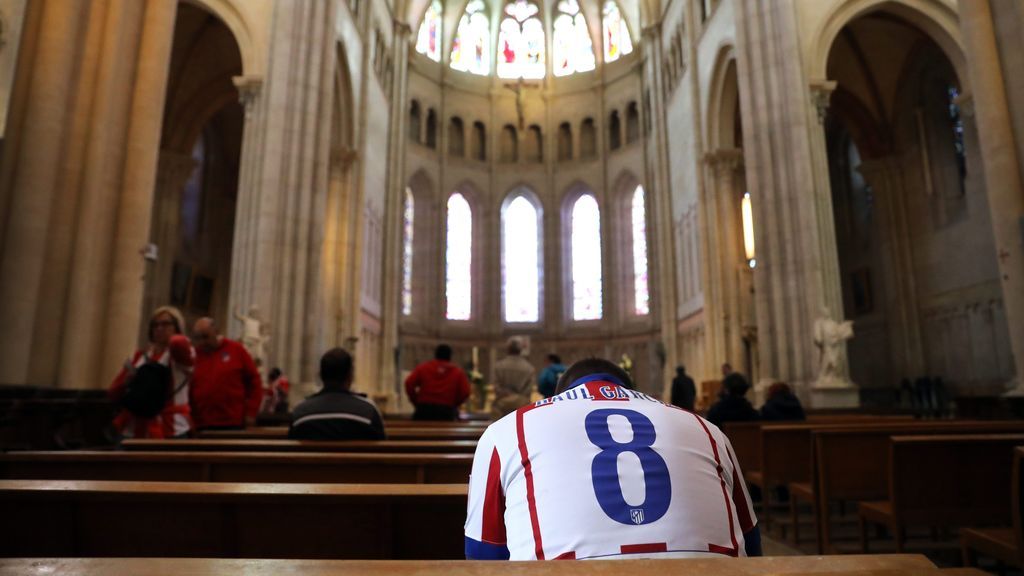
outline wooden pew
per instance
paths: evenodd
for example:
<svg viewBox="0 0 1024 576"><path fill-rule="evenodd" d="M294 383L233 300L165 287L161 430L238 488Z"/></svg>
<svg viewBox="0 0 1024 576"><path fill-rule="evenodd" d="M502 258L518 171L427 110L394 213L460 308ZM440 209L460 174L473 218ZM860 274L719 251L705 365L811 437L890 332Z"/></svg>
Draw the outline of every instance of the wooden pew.
<svg viewBox="0 0 1024 576"><path fill-rule="evenodd" d="M220 576L235 574L250 576L278 576L286 574L300 574L304 576L335 576L348 574L370 576L517 576L528 573L534 576L647 576L654 574L717 576L751 576L769 574L781 576L837 575L856 576L968 576L962 570L940 571L922 555L888 555L866 556L849 555L833 557L795 556L744 558L718 558L607 560L594 560L583 562L491 562L313 560L255 560L192 558L173 558L156 560L147 558L61 558L0 560L0 574L75 574L79 576L107 576L111 574L132 574L142 576Z"/></svg>
<svg viewBox="0 0 1024 576"><path fill-rule="evenodd" d="M1014 448L1024 442L1024 434L991 434L987 435L893 436L890 441L889 494L886 500L861 502L858 507L862 551L868 550L867 528L870 523L886 525L892 531L898 553L904 549L906 528L911 526L948 527L1005 525L1011 521L1010 494L1002 488L1010 483Z"/></svg>
<svg viewBox="0 0 1024 576"><path fill-rule="evenodd" d="M234 451L257 452L339 452L406 453L474 453L477 441L423 441L401 440L339 441L260 440L178 439L165 440L144 439L124 440L121 445L127 451L206 451L229 452Z"/></svg>
<svg viewBox="0 0 1024 576"><path fill-rule="evenodd" d="M387 430L388 440L478 440L486 428L478 427L396 427ZM198 438L219 439L288 439L288 427L252 427L240 430L206 430L199 433Z"/></svg>
<svg viewBox="0 0 1024 576"><path fill-rule="evenodd" d="M975 564L977 552L1000 561L1024 569L1024 497L1024 469L1024 447L1017 447L1014 452L1014 459L1011 486L1011 504L1012 526L989 528L966 528L961 531L961 543L964 566L971 566Z"/></svg>
<svg viewBox="0 0 1024 576"><path fill-rule="evenodd" d="M463 559L463 533L467 485L359 484L279 484L0 480L0 506L4 511L4 522L0 523L0 557L188 557L385 559Z"/></svg>
<svg viewBox="0 0 1024 576"><path fill-rule="evenodd" d="M467 483L473 460L472 454L421 454L233 452L157 452L65 451L61 452L19 452L0 455L0 479L93 480L204 482L341 483L413 483L422 484Z"/></svg>
<svg viewBox="0 0 1024 576"><path fill-rule="evenodd" d="M1024 421L922 421L910 424L841 426L814 429L813 481L809 484L790 484L790 490L794 513L797 500L813 502L815 525L819 552L833 553L830 518L830 504L835 501L858 501L884 499L888 493L889 463L889 438L894 435L921 434L936 435L1002 433L1024 433Z"/></svg>
<svg viewBox="0 0 1024 576"><path fill-rule="evenodd" d="M423 428L464 428L471 427L485 429L493 422L490 420L469 420L447 421L431 421L404 419L385 418L384 422L386 429L402 427Z"/></svg>

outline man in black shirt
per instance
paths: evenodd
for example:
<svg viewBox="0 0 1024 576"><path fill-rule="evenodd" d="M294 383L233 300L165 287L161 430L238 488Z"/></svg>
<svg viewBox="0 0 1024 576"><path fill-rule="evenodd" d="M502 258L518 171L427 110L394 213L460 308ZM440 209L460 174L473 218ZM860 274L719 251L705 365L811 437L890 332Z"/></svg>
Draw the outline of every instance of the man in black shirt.
<svg viewBox="0 0 1024 576"><path fill-rule="evenodd" d="M293 418L288 438L304 440L365 440L382 439L386 437L381 414L371 400L350 391L353 379L353 360L350 354L341 348L334 348L323 354L320 363L320 377L323 383L322 390L299 404L293 411Z"/></svg>
<svg viewBox="0 0 1024 576"><path fill-rule="evenodd" d="M694 408L696 389L694 381L686 373L685 366L679 365L676 369L676 377L672 380L671 403L676 406L692 412Z"/></svg>

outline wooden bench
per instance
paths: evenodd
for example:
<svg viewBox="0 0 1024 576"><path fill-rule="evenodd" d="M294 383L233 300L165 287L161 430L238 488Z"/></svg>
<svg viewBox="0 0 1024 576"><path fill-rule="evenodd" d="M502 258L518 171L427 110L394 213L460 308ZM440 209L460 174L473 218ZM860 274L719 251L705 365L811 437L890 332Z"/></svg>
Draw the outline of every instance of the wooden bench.
<svg viewBox="0 0 1024 576"><path fill-rule="evenodd" d="M178 439L167 440L138 439L122 441L122 448L131 451L205 451L228 452L234 451L257 452L346 452L401 453L474 453L477 441L422 441L400 440L338 441L260 440Z"/></svg>
<svg viewBox="0 0 1024 576"><path fill-rule="evenodd" d="M1001 562L1024 569L1024 500L1021 495L1024 491L1024 447L1017 447L1014 452L1014 459L1011 486L1011 504L1012 526L991 528L966 528L961 531L961 542L964 566L971 566L975 564L977 552Z"/></svg>
<svg viewBox="0 0 1024 576"><path fill-rule="evenodd" d="M463 525L465 518L467 485L359 484L279 484L0 480L0 506L4 511L4 522L0 523L0 557L189 557L386 559L455 559L464 557Z"/></svg>
<svg viewBox="0 0 1024 576"><path fill-rule="evenodd" d="M0 479L97 480L207 482L341 483L411 483L422 484L467 483L474 457L470 454L283 453L277 452L158 452L64 451L60 452L20 452L0 455Z"/></svg>
<svg viewBox="0 0 1024 576"><path fill-rule="evenodd" d="M75 574L79 576L107 576L111 574L132 574L142 576L222 576L236 574L251 576L278 576L286 574L300 574L304 576L335 576L348 574L366 576L518 576L528 573L534 576L647 576L654 574L717 576L749 576L769 574L781 576L839 575L852 576L966 576L975 572L939 570L922 555L894 555L864 556L850 555L835 557L793 556L747 558L722 558L607 560L595 560L584 562L535 562L531 563L468 561L455 562L433 561L368 561L346 560L254 560L190 558L151 559L147 558L74 558L18 559L0 560L0 574Z"/></svg>
<svg viewBox="0 0 1024 576"><path fill-rule="evenodd" d="M794 483L790 485L791 511L796 518L796 508L800 501L812 503L819 552L834 553L830 522L831 504L836 501L856 501L884 499L888 496L889 462L889 437L895 435L920 434L935 435L1001 433L1024 433L1024 421L922 421L911 424L841 426L815 429L813 433L814 449L812 465L812 481L806 484Z"/></svg>
<svg viewBox="0 0 1024 576"><path fill-rule="evenodd" d="M947 527L1007 525L1011 521L1009 492L1002 488L1010 484L1014 448L1024 442L1024 434L966 435L940 436L893 436L890 441L889 492L887 500L860 502L858 509L861 532L861 548L866 552L868 548L867 527L871 522L890 527L898 553L904 549L906 528L912 526Z"/></svg>
<svg viewBox="0 0 1024 576"><path fill-rule="evenodd" d="M477 441L485 429L481 427L410 427L406 426L387 429L387 435L389 440L468 440ZM253 427L240 430L206 430L199 433L198 438L221 439L288 439L288 427Z"/></svg>

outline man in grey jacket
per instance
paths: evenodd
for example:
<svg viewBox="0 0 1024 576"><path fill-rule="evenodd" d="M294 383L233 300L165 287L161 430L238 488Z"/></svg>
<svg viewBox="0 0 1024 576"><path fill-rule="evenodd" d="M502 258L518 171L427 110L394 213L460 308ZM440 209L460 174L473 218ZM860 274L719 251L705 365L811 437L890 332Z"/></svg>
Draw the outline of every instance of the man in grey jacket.
<svg viewBox="0 0 1024 576"><path fill-rule="evenodd" d="M494 387L495 397L492 409L492 417L497 419L509 413L530 402L536 371L532 364L521 356L523 345L521 339L517 337L513 337L508 340L507 347L507 356L496 363L494 368L495 378Z"/></svg>

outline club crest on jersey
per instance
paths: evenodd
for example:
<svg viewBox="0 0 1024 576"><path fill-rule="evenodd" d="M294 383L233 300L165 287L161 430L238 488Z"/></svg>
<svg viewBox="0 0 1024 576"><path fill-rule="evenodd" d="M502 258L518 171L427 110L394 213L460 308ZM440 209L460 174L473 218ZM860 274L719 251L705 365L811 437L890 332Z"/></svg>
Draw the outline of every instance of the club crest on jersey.
<svg viewBox="0 0 1024 576"><path fill-rule="evenodd" d="M644 513L642 509L630 509L630 517L633 523L637 525L643 524L644 520Z"/></svg>

